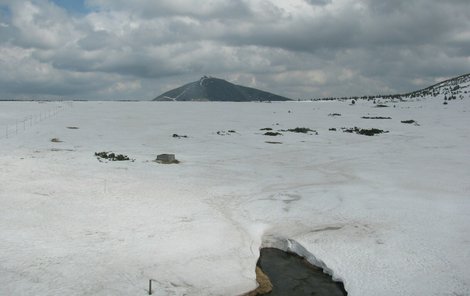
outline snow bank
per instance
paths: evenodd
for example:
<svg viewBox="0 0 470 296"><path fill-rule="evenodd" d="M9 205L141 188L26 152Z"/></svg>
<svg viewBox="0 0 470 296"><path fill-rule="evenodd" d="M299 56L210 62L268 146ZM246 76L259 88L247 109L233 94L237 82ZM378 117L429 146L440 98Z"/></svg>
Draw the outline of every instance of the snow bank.
<svg viewBox="0 0 470 296"><path fill-rule="evenodd" d="M255 288L255 267L260 247L272 238L288 238L291 244L283 247L305 255L343 281L349 295L469 295L470 233L470 158L468 152L470 141L469 100L455 100L444 106L439 98L425 101L397 103L396 108L374 108L371 103L359 101L352 107L347 102L287 103L166 103L144 102L79 102L11 137L0 139L0 291L3 295L147 295L148 280L153 278L155 295L239 295ZM56 103L0 102L0 127L38 108L50 109ZM284 132L273 140L283 143L273 146L260 129L267 127L277 130L306 127L316 130L319 135ZM100 151L111 151L128 155L134 162L99 162L93 154ZM379 128L391 132L371 137L341 132L341 127ZM181 164L162 165L152 161L160 153L174 153ZM388 116L391 120L363 120L361 116ZM402 124L401 120L416 120L421 126ZM188 135L188 138L172 138L174 133ZM63 142L50 142L53 137ZM230 130L236 133L216 133Z"/></svg>

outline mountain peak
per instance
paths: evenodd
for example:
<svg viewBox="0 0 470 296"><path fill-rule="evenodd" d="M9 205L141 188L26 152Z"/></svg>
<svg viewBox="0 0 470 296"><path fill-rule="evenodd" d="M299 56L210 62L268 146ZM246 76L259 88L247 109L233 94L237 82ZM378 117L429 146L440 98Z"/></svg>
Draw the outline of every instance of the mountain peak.
<svg viewBox="0 0 470 296"><path fill-rule="evenodd" d="M186 84L182 86L166 92L155 98L154 101L232 101L237 102L260 101L287 101L291 99L285 97L257 89L234 84L222 79L209 76L203 76L197 81Z"/></svg>

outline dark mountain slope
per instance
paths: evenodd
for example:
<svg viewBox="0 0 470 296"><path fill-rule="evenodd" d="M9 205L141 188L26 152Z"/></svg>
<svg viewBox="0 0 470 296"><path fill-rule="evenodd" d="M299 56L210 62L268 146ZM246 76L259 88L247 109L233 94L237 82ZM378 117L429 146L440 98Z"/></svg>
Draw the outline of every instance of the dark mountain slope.
<svg viewBox="0 0 470 296"><path fill-rule="evenodd" d="M236 85L222 79L203 76L199 81L192 82L164 93L153 100L156 101L233 101L237 102L260 101L289 101L289 98L284 97L264 91L253 88Z"/></svg>

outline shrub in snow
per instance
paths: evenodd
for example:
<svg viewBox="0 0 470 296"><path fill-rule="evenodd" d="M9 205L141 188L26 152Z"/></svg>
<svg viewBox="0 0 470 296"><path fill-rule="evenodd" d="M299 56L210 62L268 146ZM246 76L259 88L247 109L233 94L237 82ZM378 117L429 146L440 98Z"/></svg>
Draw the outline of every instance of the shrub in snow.
<svg viewBox="0 0 470 296"><path fill-rule="evenodd" d="M376 134L385 133L389 132L380 129L372 128L370 129L360 129L357 131L355 132L358 134L370 136L372 136Z"/></svg>
<svg viewBox="0 0 470 296"><path fill-rule="evenodd" d="M401 123L408 124L414 124L415 126L419 126L419 124L414 120L404 120L402 121L401 122Z"/></svg>
<svg viewBox="0 0 470 296"><path fill-rule="evenodd" d="M361 135L372 136L376 134L384 133L388 133L390 131L386 131L379 129L375 128L367 129L361 129L357 127L353 127L355 128L342 128L343 132L360 134Z"/></svg>
<svg viewBox="0 0 470 296"><path fill-rule="evenodd" d="M278 136L282 135L281 133L277 132L267 132L263 134L266 136Z"/></svg>
<svg viewBox="0 0 470 296"><path fill-rule="evenodd" d="M234 130L229 130L227 131L217 131L217 135L226 136L224 135L229 135L237 132Z"/></svg>
<svg viewBox="0 0 470 296"><path fill-rule="evenodd" d="M314 132L316 131L309 129L311 128L301 127L297 127L293 129L288 129L287 131L291 132L302 133Z"/></svg>
<svg viewBox="0 0 470 296"><path fill-rule="evenodd" d="M175 138L188 138L188 136L187 135L183 135L173 134L172 137Z"/></svg>
<svg viewBox="0 0 470 296"><path fill-rule="evenodd" d="M97 156L98 160L105 159L111 161L127 161L131 159L126 155L120 154L116 154L112 152L95 152L95 156Z"/></svg>
<svg viewBox="0 0 470 296"><path fill-rule="evenodd" d="M401 122L401 123L410 124L412 124L416 122L413 120L404 120L402 121Z"/></svg>
<svg viewBox="0 0 470 296"><path fill-rule="evenodd" d="M364 116L360 118L365 119L393 119L390 117L386 117L376 116L374 117Z"/></svg>

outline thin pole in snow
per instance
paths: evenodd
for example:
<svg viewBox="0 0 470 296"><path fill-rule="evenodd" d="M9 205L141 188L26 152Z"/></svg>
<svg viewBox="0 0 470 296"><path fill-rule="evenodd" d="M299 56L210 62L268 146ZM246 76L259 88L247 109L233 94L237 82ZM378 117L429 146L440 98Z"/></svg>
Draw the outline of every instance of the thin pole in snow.
<svg viewBox="0 0 470 296"><path fill-rule="evenodd" d="M149 295L152 295L152 281L153 280L149 279L149 290L148 291Z"/></svg>

